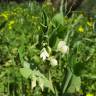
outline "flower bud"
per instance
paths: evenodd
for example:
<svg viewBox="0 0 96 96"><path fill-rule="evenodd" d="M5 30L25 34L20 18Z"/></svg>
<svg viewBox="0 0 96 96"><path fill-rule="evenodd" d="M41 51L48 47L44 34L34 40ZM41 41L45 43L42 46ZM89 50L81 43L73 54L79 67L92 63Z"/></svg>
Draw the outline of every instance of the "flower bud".
<svg viewBox="0 0 96 96"><path fill-rule="evenodd" d="M57 65L58 64L57 60L53 57L50 57L50 63L52 67L53 65L53 67Z"/></svg>
<svg viewBox="0 0 96 96"><path fill-rule="evenodd" d="M64 54L68 53L69 49L69 47L67 46L65 41L61 41L58 43L57 50Z"/></svg>

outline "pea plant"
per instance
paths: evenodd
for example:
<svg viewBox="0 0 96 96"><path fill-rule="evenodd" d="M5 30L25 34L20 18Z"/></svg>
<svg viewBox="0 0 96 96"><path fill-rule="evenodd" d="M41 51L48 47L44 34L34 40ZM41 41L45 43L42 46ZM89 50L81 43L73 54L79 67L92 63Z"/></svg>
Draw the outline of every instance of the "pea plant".
<svg viewBox="0 0 96 96"><path fill-rule="evenodd" d="M95 72L96 64L96 43L95 22L96 20L93 18L89 18L83 14L81 13L73 13L72 17L69 18L63 15L62 11L58 12L57 14L50 4L46 4L42 5L42 9L36 2L30 3L32 2L24 4L18 5L11 6L13 5L7 5L8 9L7 10L4 6L3 11L0 15L0 95L3 96L59 96L77 96L81 95L92 94L91 93L95 95L96 89L96 70Z"/></svg>

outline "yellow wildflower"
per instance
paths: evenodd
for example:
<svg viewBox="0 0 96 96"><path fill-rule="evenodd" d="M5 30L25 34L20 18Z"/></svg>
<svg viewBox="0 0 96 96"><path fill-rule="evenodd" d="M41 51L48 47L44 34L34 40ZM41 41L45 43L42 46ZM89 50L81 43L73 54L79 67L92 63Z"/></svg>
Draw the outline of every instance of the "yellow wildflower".
<svg viewBox="0 0 96 96"><path fill-rule="evenodd" d="M91 93L87 93L86 96L95 96Z"/></svg>
<svg viewBox="0 0 96 96"><path fill-rule="evenodd" d="M9 26L9 30L13 29L12 28L12 26Z"/></svg>
<svg viewBox="0 0 96 96"><path fill-rule="evenodd" d="M12 29L12 25L16 22L14 21L13 20L9 22L8 27L10 29Z"/></svg>
<svg viewBox="0 0 96 96"><path fill-rule="evenodd" d="M84 32L84 29L81 25L78 30L80 32Z"/></svg>
<svg viewBox="0 0 96 96"><path fill-rule="evenodd" d="M2 13L0 16L3 16L7 21L8 19L8 14Z"/></svg>
<svg viewBox="0 0 96 96"><path fill-rule="evenodd" d="M87 25L91 27L93 24L93 22L87 22Z"/></svg>

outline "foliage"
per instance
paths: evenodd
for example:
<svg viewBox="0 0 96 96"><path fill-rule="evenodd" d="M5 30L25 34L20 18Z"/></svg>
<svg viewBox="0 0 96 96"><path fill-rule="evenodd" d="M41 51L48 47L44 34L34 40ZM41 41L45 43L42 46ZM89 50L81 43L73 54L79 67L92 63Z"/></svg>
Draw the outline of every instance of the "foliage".
<svg viewBox="0 0 96 96"><path fill-rule="evenodd" d="M29 3L18 5L9 5L2 7L2 12L0 15L0 95L3 96L7 95L8 96L22 96L20 95L29 96L69 96L74 94L72 93L79 94L87 94L86 96L91 93L95 94L96 90L96 70L95 72L96 66L96 35L95 22L94 18L88 18L87 16L85 17L82 13L78 14L73 14L71 18L69 18L65 16L60 12L61 13L56 13L50 4L44 4L41 9L41 6L34 2L33 3L29 2Z"/></svg>

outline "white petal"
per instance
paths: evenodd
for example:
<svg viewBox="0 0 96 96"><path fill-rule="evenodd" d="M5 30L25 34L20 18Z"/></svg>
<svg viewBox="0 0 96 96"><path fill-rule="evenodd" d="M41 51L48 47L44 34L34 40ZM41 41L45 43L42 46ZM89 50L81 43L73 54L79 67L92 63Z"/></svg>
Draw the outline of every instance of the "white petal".
<svg viewBox="0 0 96 96"><path fill-rule="evenodd" d="M65 41L61 41L58 43L57 50L64 54L68 53L69 49L69 47L67 46Z"/></svg>
<svg viewBox="0 0 96 96"><path fill-rule="evenodd" d="M51 57L50 60L51 67L52 65L53 67L57 65L58 65L58 64L57 60L53 57Z"/></svg>
<svg viewBox="0 0 96 96"><path fill-rule="evenodd" d="M45 48L44 48L41 50L40 59L41 57L44 62L49 56L49 55Z"/></svg>

